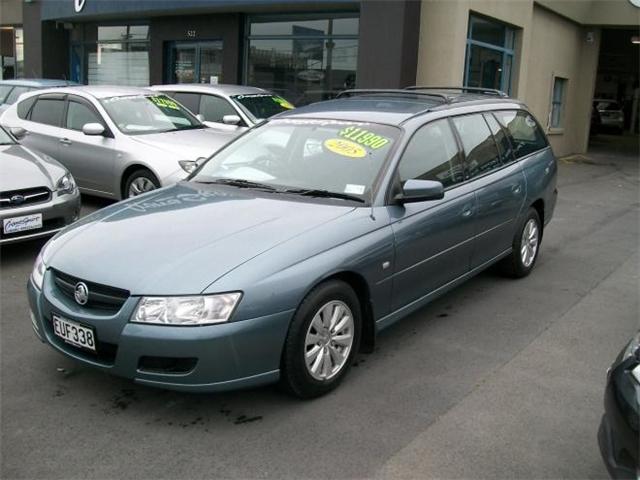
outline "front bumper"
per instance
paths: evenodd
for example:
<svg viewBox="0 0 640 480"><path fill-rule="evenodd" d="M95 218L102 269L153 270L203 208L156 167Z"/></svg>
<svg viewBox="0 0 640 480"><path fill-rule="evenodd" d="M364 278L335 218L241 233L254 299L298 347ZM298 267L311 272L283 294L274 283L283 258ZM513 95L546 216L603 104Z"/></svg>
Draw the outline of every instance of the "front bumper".
<svg viewBox="0 0 640 480"><path fill-rule="evenodd" d="M52 198L46 202L27 205L22 207L6 208L0 210L0 244L5 244L39 238L52 235L56 233L79 218L81 205L80 194L77 189L73 194L58 195L57 191L52 193ZM11 234L4 234L2 231L3 220L9 218L18 217L38 213L42 214L43 227L35 230L28 230Z"/></svg>
<svg viewBox="0 0 640 480"><path fill-rule="evenodd" d="M210 392L257 386L277 381L279 377L280 358L293 310L241 321L200 327L176 327L160 325L145 325L128 322L140 298L130 296L117 312L110 313L81 307L57 289L51 271L46 271L42 292L29 280L28 295L34 329L39 338L67 356L83 363L115 375L131 379L138 383L174 390ZM66 343L53 332L52 317L54 313L61 317L93 328L96 336L97 354Z"/></svg>
<svg viewBox="0 0 640 480"><path fill-rule="evenodd" d="M621 364L613 367L608 376L604 399L605 412L602 418L598 432L598 441L602 457L610 476L615 479L640 479L640 472L638 462L638 454L639 442L637 400L640 396L636 395L636 405L631 405L629 401L629 394L625 395L622 390L640 390L633 379L627 365Z"/></svg>

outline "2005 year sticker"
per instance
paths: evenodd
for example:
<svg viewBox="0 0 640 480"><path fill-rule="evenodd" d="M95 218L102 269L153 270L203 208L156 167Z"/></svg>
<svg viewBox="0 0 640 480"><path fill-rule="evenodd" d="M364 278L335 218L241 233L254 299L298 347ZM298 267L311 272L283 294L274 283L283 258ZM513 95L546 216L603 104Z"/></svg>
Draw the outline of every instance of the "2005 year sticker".
<svg viewBox="0 0 640 480"><path fill-rule="evenodd" d="M364 158L367 154L366 150L360 145L351 141L337 138L332 138L324 141L324 147L328 150L336 154L352 158Z"/></svg>

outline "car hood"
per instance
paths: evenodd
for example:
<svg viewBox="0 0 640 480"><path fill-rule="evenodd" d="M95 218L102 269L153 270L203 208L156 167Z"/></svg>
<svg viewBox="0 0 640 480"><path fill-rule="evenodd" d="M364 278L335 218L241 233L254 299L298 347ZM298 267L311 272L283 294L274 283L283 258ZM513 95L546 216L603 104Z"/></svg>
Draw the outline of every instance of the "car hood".
<svg viewBox="0 0 640 480"><path fill-rule="evenodd" d="M44 260L47 266L84 280L129 290L133 294L162 295L196 294L230 271L292 238L320 226L352 211L353 207L295 200L278 194L258 194L249 190L218 186L207 186L186 182L182 183L113 205L84 218L56 237L45 251Z"/></svg>
<svg viewBox="0 0 640 480"><path fill-rule="evenodd" d="M134 141L148 147L154 147L164 152L168 152L180 160L195 160L201 157L207 158L220 148L229 142L241 132L220 129L208 128L190 130L131 136Z"/></svg>
<svg viewBox="0 0 640 480"><path fill-rule="evenodd" d="M23 146L17 144L13 145L0 146L0 191L7 191L45 186L52 190L55 188L55 184L65 173L66 169L56 161L45 155L38 155Z"/></svg>

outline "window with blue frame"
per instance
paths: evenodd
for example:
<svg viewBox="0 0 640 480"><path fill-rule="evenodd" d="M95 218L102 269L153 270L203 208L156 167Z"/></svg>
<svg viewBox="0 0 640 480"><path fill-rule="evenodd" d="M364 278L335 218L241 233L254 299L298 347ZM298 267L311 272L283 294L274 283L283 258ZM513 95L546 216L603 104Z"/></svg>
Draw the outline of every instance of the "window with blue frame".
<svg viewBox="0 0 640 480"><path fill-rule="evenodd" d="M549 127L555 129L559 129L563 127L564 108L566 93L567 79L559 77L554 77L553 89L552 96L551 115Z"/></svg>
<svg viewBox="0 0 640 480"><path fill-rule="evenodd" d="M512 69L514 62L514 52L515 30L502 23L477 16L471 15L469 21L469 25L467 41L465 67L464 86L497 89L511 94Z"/></svg>

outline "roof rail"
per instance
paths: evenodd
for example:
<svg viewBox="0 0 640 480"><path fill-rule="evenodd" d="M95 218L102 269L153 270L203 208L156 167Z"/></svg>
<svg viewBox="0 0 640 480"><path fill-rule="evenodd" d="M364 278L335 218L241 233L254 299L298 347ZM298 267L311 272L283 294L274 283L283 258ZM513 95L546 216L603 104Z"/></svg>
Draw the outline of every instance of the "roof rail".
<svg viewBox="0 0 640 480"><path fill-rule="evenodd" d="M445 103L450 103L450 99L447 95L440 93L433 93L418 91L407 89L350 89L339 92L335 98L348 97L360 95L374 95L378 94L395 95L417 95L440 99Z"/></svg>
<svg viewBox="0 0 640 480"><path fill-rule="evenodd" d="M418 86L409 86L404 89L410 91L435 90L454 90L464 92L475 93L498 96L503 97L509 97L505 92L495 89L476 87L456 87L448 86L440 87Z"/></svg>

